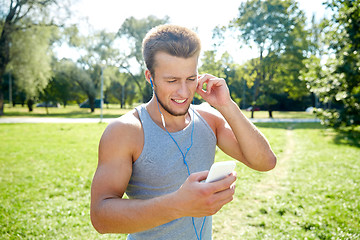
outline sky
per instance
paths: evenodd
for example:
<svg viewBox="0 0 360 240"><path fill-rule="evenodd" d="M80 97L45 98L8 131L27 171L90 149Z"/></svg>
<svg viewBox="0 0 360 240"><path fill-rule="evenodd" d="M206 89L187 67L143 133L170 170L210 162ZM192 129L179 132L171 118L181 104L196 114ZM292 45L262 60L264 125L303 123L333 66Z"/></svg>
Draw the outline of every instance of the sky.
<svg viewBox="0 0 360 240"><path fill-rule="evenodd" d="M169 16L169 23L181 25L196 30L199 35L202 42L203 51L209 50L213 49L212 44L212 30L217 26L226 26L233 19L237 17L240 4L246 0L224 0L220 1L208 0L183 0L179 1L163 0L86 0L80 0L75 6L75 16L74 20L86 27L87 29L100 30L104 29L111 32L116 32L121 26L125 19L132 16L139 19L152 15L161 18ZM232 56L236 62L241 63L258 55L256 47L251 49L245 45L240 49L240 44L234 37L227 37L225 41L224 48L219 52L227 50ZM324 0L298 0L299 8L305 11L308 19L315 13L317 19L326 15L325 6L321 5ZM58 53L58 58L76 56L75 50L64 47ZM85 25L85 18L87 23Z"/></svg>

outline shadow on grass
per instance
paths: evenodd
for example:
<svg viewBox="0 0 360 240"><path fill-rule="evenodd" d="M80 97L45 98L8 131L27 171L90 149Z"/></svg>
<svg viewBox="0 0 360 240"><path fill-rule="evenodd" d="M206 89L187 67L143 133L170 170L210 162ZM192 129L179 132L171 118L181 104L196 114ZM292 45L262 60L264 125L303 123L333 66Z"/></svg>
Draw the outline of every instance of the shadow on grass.
<svg viewBox="0 0 360 240"><path fill-rule="evenodd" d="M358 148L360 148L360 128L356 128L358 129L345 129L337 130L334 138L334 142L337 144L342 145L347 145L354 146Z"/></svg>
<svg viewBox="0 0 360 240"><path fill-rule="evenodd" d="M286 122L282 122L280 123L256 123L254 124L258 127L265 128L287 129L323 129L327 128L321 125L321 124L316 122L312 123L313 122L307 123L309 122L299 123Z"/></svg>

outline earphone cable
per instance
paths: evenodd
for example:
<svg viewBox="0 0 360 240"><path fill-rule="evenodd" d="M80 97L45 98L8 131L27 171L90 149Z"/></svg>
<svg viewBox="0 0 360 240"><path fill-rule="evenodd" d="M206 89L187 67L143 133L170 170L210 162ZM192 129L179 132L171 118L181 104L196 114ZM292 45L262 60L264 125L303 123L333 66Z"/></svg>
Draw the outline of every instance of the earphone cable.
<svg viewBox="0 0 360 240"><path fill-rule="evenodd" d="M162 122L163 125L165 130L167 133L171 138L176 145L180 152L183 158L183 161L186 166L189 177L190 175L190 170L187 162L186 161L186 157L191 148L193 144L193 138L194 126L195 118L194 120L195 115L195 111L193 106L192 107L193 114L192 121L192 127L190 140L191 140L190 146L187 149L186 153L184 154L176 140L174 138L167 129L165 123L166 122ZM192 222L196 235L197 239L200 240L202 239L202 233L204 225L206 220L206 216L205 215L200 231L200 238L196 229L194 217L192 217ZM157 102L157 104L158 110L161 115L162 121L164 121L164 118L162 112L160 111L159 102L155 92L154 92ZM194 98L193 100L193 104L194 106Z"/></svg>

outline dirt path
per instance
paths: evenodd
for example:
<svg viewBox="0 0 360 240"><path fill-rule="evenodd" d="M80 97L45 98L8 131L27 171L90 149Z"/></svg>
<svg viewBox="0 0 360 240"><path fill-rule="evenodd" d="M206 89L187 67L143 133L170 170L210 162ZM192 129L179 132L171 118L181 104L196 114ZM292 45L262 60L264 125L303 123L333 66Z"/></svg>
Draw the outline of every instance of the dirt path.
<svg viewBox="0 0 360 240"><path fill-rule="evenodd" d="M288 128L286 132L286 145L285 150L278 158L276 167L272 170L266 174L266 176L259 183L255 185L252 192L253 196L262 196L267 198L271 198L278 192L286 188L286 181L288 174L288 169L289 161L294 151L295 145L293 137L293 132L291 128Z"/></svg>
<svg viewBox="0 0 360 240"><path fill-rule="evenodd" d="M285 131L286 137L286 145L282 154L277 155L278 159L276 167L272 170L265 173L261 181L253 185L251 189L243 197L234 199L230 206L225 205L224 207L237 208L232 211L227 211L227 217L220 220L215 217L213 227L214 239L217 239L217 228L223 229L220 231L229 233L226 239L243 239L250 238L259 231L259 224L262 224L264 213L269 210L266 208L268 202L272 202L276 196L281 194L287 190L288 186L288 176L291 163L290 160L295 149L295 142L293 136L293 130L290 128Z"/></svg>

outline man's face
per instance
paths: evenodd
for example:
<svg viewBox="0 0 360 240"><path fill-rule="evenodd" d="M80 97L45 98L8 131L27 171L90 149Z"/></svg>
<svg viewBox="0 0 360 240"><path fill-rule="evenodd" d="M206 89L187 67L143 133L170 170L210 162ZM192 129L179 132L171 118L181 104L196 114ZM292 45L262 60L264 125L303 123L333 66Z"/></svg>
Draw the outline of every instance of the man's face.
<svg viewBox="0 0 360 240"><path fill-rule="evenodd" d="M155 74L154 89L155 93L162 108L172 115L175 116L182 116L187 113L195 93L198 81L197 78L197 63L198 57L197 55L186 59L179 57L175 57L163 52L160 52L155 55L155 65L154 70Z"/></svg>

